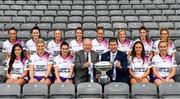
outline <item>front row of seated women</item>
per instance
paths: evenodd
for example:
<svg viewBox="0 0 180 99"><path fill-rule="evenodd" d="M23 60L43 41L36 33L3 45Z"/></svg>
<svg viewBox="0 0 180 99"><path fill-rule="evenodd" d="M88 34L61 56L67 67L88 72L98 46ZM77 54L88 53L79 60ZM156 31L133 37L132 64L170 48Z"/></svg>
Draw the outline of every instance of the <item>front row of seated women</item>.
<svg viewBox="0 0 180 99"><path fill-rule="evenodd" d="M33 54L30 58L30 60L27 59L24 54L22 46L18 43L13 46L10 59L8 61L6 68L5 67L6 72L6 76L7 78L6 83L16 83L20 85L23 85L28 82L31 83L36 83L38 82L45 83L48 85L52 84L53 82L58 83L64 82L69 83L73 83L74 64L73 62L74 58L70 53L69 49L69 45L65 42L62 42L60 48L60 54L54 58L50 54L45 51L45 45L44 40L40 38L37 42L36 47L37 45L37 53ZM131 54L129 58L129 62L128 66L129 70L130 84L135 84L139 82L146 83L146 82L150 82L150 78L149 76L151 67L153 71L153 79L154 83L158 86L162 83L165 82L174 82L173 77L175 76L176 70L176 65L177 67L175 60L173 56L167 54L168 46L167 42L163 41L160 41L158 45L159 50L159 54L154 56L151 61L145 54L145 50L142 41L138 41L134 43Z"/></svg>

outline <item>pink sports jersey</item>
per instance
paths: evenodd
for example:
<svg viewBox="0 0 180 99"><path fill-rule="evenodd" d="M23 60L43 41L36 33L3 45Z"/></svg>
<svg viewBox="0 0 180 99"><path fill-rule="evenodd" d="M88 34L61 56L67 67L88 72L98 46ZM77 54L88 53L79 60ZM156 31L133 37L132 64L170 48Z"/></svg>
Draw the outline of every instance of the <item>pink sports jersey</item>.
<svg viewBox="0 0 180 99"><path fill-rule="evenodd" d="M72 40L70 43L70 49L72 49L74 51L79 51L83 49L83 42L79 43L75 40Z"/></svg>
<svg viewBox="0 0 180 99"><path fill-rule="evenodd" d="M54 57L58 55L59 55L60 50L60 46L62 42L57 43L53 40L51 40L48 44L47 49L48 47L48 52Z"/></svg>
<svg viewBox="0 0 180 99"><path fill-rule="evenodd" d="M92 49L97 52L101 55L101 54L106 52L107 50L108 52L108 42L105 38L102 42L98 42L97 39L93 39L95 40L92 40Z"/></svg>
<svg viewBox="0 0 180 99"><path fill-rule="evenodd" d="M17 61L16 59L12 65L11 77L12 76L14 78L20 77L23 72L27 70L29 70L29 61L27 59L23 59L21 62L21 59L18 59ZM7 71L9 67L9 60L6 65L5 70Z"/></svg>
<svg viewBox="0 0 180 99"><path fill-rule="evenodd" d="M172 41L171 45L168 46L168 54L171 55L172 55L172 53L176 52L176 48L173 42ZM158 52L159 55L158 43L159 45L160 40L158 40L156 41L155 42L153 46L153 51Z"/></svg>
<svg viewBox="0 0 180 99"><path fill-rule="evenodd" d="M13 45L17 43L21 45L23 48L24 49L25 49L24 46L24 42L18 39L17 39L15 43L13 44L8 40L7 39L4 43L3 41L3 47L2 52L8 52L6 53L10 54L12 49Z"/></svg>
<svg viewBox="0 0 180 99"><path fill-rule="evenodd" d="M126 53L127 55L130 50L133 43L133 41L128 38L127 37L124 43L121 43L118 39L118 50L119 50Z"/></svg>
<svg viewBox="0 0 180 99"><path fill-rule="evenodd" d="M173 55L167 55L164 59L158 54L159 55L155 55L152 59L152 65L154 68L155 66L157 70L162 77L167 77L170 73L172 67L176 67L177 65L175 59L171 56Z"/></svg>
<svg viewBox="0 0 180 99"><path fill-rule="evenodd" d="M73 63L73 56L69 55L65 60L62 56L59 55L55 57L53 63L55 64L52 66L57 67L58 67L59 71L59 76L64 78L68 78L69 77L70 69L74 64Z"/></svg>
<svg viewBox="0 0 180 99"><path fill-rule="evenodd" d="M34 67L34 76L44 76L47 70L47 67L48 65L53 63L53 59L51 55L48 53L46 51L42 57L38 57L40 56L36 53L33 54L30 58L30 65L33 65Z"/></svg>
<svg viewBox="0 0 180 99"><path fill-rule="evenodd" d="M132 57L130 57L129 60L129 64L128 68L131 68L134 73L137 77L142 77L148 68L151 68L149 58L147 57L146 56L143 64L143 59L141 58L134 57L133 61L132 62Z"/></svg>

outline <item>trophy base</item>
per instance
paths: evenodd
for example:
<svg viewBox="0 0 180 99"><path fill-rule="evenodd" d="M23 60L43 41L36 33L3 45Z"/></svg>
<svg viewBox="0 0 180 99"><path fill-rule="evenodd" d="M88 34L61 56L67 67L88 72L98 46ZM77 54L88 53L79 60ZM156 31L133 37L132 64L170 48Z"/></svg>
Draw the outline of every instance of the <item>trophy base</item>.
<svg viewBox="0 0 180 99"><path fill-rule="evenodd" d="M100 79L99 77L99 82L102 84L108 84L106 83L110 82L110 80L107 75L102 75L104 76L101 75Z"/></svg>

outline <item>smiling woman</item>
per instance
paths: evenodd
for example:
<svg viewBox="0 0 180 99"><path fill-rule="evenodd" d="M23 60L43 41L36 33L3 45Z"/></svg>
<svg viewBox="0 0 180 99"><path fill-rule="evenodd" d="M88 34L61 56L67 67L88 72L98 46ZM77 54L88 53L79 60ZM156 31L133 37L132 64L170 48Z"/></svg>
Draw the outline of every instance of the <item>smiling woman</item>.
<svg viewBox="0 0 180 99"><path fill-rule="evenodd" d="M27 82L28 66L28 61L25 57L23 51L23 49L21 45L17 43L17 44L14 45L12 49L10 60L9 60L7 65L5 69L6 71L6 77L8 78L6 82L7 83L14 83L18 84L22 86L23 85Z"/></svg>

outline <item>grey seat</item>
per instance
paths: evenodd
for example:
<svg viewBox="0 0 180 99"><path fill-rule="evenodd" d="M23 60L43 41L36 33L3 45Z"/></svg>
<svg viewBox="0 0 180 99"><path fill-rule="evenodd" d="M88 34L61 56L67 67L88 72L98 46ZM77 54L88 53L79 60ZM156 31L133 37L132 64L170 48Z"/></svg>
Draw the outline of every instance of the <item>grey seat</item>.
<svg viewBox="0 0 180 99"><path fill-rule="evenodd" d="M173 10L162 10L162 14L165 15L175 15L175 11ZM168 8L169 8L169 7L168 6Z"/></svg>
<svg viewBox="0 0 180 99"><path fill-rule="evenodd" d="M100 0L101 1L96 1L96 5L106 5L106 1L102 1Z"/></svg>
<svg viewBox="0 0 180 99"><path fill-rule="evenodd" d="M130 4L140 4L140 0L132 0L134 1L130 1Z"/></svg>
<svg viewBox="0 0 180 99"><path fill-rule="evenodd" d="M79 23L71 23L67 24L67 29L74 29L78 27L81 27L81 24Z"/></svg>
<svg viewBox="0 0 180 99"><path fill-rule="evenodd" d="M10 23L11 21L11 17L9 17L1 16L0 18L0 22L3 23Z"/></svg>
<svg viewBox="0 0 180 99"><path fill-rule="evenodd" d="M18 23L7 23L5 26L5 30L7 30L11 28L11 27L15 27L18 31L20 28L20 24Z"/></svg>
<svg viewBox="0 0 180 99"><path fill-rule="evenodd" d="M83 23L83 29L88 30L95 30L97 27L95 23Z"/></svg>
<svg viewBox="0 0 180 99"><path fill-rule="evenodd" d="M177 51L175 54L175 56L176 64L180 65L180 51ZM175 44L176 44L176 43L175 42Z"/></svg>
<svg viewBox="0 0 180 99"><path fill-rule="evenodd" d="M77 97L80 98L88 98L86 97L91 98L101 98L102 96L102 86L101 85L97 83L93 83L85 82L86 83L81 83L77 85Z"/></svg>
<svg viewBox="0 0 180 99"><path fill-rule="evenodd" d="M145 15L149 15L148 10L136 10L136 15L140 16Z"/></svg>
<svg viewBox="0 0 180 99"><path fill-rule="evenodd" d="M52 17L56 16L56 11L50 10L49 11L45 11L44 14L46 16L54 16Z"/></svg>
<svg viewBox="0 0 180 99"><path fill-rule="evenodd" d="M95 3L95 1L89 0L85 0L84 3L86 5L94 5Z"/></svg>
<svg viewBox="0 0 180 99"><path fill-rule="evenodd" d="M132 8L137 11L138 11L139 14L139 10L145 9L144 8L144 6L139 4L134 4L136 5L132 5ZM136 12L136 14L137 14L137 13Z"/></svg>
<svg viewBox="0 0 180 99"><path fill-rule="evenodd" d="M176 39L174 42L175 46L176 46L176 50L180 51L180 39ZM180 57L179 56L179 58L180 58Z"/></svg>
<svg viewBox="0 0 180 99"><path fill-rule="evenodd" d="M96 5L96 10L107 10L108 9L107 5Z"/></svg>
<svg viewBox="0 0 180 99"><path fill-rule="evenodd" d="M156 5L158 7L156 8L163 11L161 12L164 13L167 11L163 12L164 10L168 10L169 8L169 6L164 4L160 4Z"/></svg>
<svg viewBox="0 0 180 99"><path fill-rule="evenodd" d="M174 0L165 0L164 3L167 4L175 4L177 2Z"/></svg>
<svg viewBox="0 0 180 99"><path fill-rule="evenodd" d="M95 6L93 5L84 5L84 10L95 10Z"/></svg>
<svg viewBox="0 0 180 99"><path fill-rule="evenodd" d="M145 21L144 26L150 29L158 29L159 27L157 23L155 22L146 22Z"/></svg>
<svg viewBox="0 0 180 99"><path fill-rule="evenodd" d="M121 16L122 15L122 11L120 10L110 10L109 14L110 12L110 16Z"/></svg>
<svg viewBox="0 0 180 99"><path fill-rule="evenodd" d="M22 10L22 6L20 5L11 5L10 8L10 10L17 10L18 11Z"/></svg>
<svg viewBox="0 0 180 99"><path fill-rule="evenodd" d="M57 5L48 5L47 10L58 11L59 10L59 6Z"/></svg>
<svg viewBox="0 0 180 99"><path fill-rule="evenodd" d="M137 29L141 27L142 25L142 23L136 22L132 22L134 23L129 23L128 26L129 29Z"/></svg>
<svg viewBox="0 0 180 99"><path fill-rule="evenodd" d="M32 5L37 5L38 3L38 1L27 1L27 4Z"/></svg>
<svg viewBox="0 0 180 99"><path fill-rule="evenodd" d="M158 16L156 15L162 15L161 10L156 10L152 9L154 10L149 10L149 14L152 16L156 16L154 15Z"/></svg>
<svg viewBox="0 0 180 99"><path fill-rule="evenodd" d="M122 4L120 7L120 9L125 10L131 10L131 8L132 10L131 5L127 4Z"/></svg>
<svg viewBox="0 0 180 99"><path fill-rule="evenodd" d="M149 33L149 37L153 39L154 40L155 40L159 39L160 35L160 31L158 30L150 30Z"/></svg>
<svg viewBox="0 0 180 99"><path fill-rule="evenodd" d="M41 37L45 40L47 40L47 31L43 30L41 30L40 33L41 33ZM40 29L41 29L41 28L40 27Z"/></svg>
<svg viewBox="0 0 180 99"><path fill-rule="evenodd" d="M168 16L168 20L171 22L180 22L180 17L178 16Z"/></svg>
<svg viewBox="0 0 180 99"><path fill-rule="evenodd" d="M37 5L39 6L35 6L35 10L44 11L48 8L47 7L46 5Z"/></svg>
<svg viewBox="0 0 180 99"><path fill-rule="evenodd" d="M104 28L105 29L109 29L107 30L112 29L112 27L111 23L105 22L101 22L97 24L98 27L103 26Z"/></svg>
<svg viewBox="0 0 180 99"><path fill-rule="evenodd" d="M0 23L0 30L4 30L4 24L2 23Z"/></svg>
<svg viewBox="0 0 180 99"><path fill-rule="evenodd" d="M180 87L180 83L173 82L175 83L162 83L159 87L159 92L160 98L167 99L176 99L180 98L180 90L179 92Z"/></svg>
<svg viewBox="0 0 180 99"><path fill-rule="evenodd" d="M61 2L61 4L66 5L72 5L72 1L70 0L65 0Z"/></svg>
<svg viewBox="0 0 180 99"><path fill-rule="evenodd" d="M5 10L9 10L10 6L9 8L9 5L0 5L0 9Z"/></svg>
<svg viewBox="0 0 180 99"><path fill-rule="evenodd" d="M155 22L167 22L167 20L168 20L166 16L155 16L153 17Z"/></svg>
<svg viewBox="0 0 180 99"><path fill-rule="evenodd" d="M35 6L33 5L24 5L22 9L25 10L30 11L34 10Z"/></svg>
<svg viewBox="0 0 180 99"><path fill-rule="evenodd" d="M49 1L39 1L39 4L42 5L49 5Z"/></svg>
<svg viewBox="0 0 180 99"><path fill-rule="evenodd" d="M27 23L39 23L40 21L40 17L34 16L32 17L27 17L26 20Z"/></svg>
<svg viewBox="0 0 180 99"><path fill-rule="evenodd" d="M4 16L17 16L17 11L9 10L10 11L5 11L4 14Z"/></svg>
<svg viewBox="0 0 180 99"><path fill-rule="evenodd" d="M175 25L175 29L180 29L180 22L176 22Z"/></svg>
<svg viewBox="0 0 180 99"><path fill-rule="evenodd" d="M12 5L16 2L14 1L6 0L8 1L4 1L4 4L8 5Z"/></svg>
<svg viewBox="0 0 180 99"><path fill-rule="evenodd" d="M116 98L123 99L128 99L129 95L129 85L125 83L117 82L112 82L104 86L104 94L106 99Z"/></svg>
<svg viewBox="0 0 180 99"><path fill-rule="evenodd" d="M169 29L174 29L174 24L171 22L163 22L159 23L159 25L160 29L161 27L165 27Z"/></svg>
<svg viewBox="0 0 180 99"><path fill-rule="evenodd" d="M83 35L83 37L92 38L96 38L97 33L96 32L95 30L84 30Z"/></svg>
<svg viewBox="0 0 180 99"><path fill-rule="evenodd" d="M25 5L26 3L26 1L20 0L15 2L17 3L15 4L20 5Z"/></svg>
<svg viewBox="0 0 180 99"><path fill-rule="evenodd" d="M29 38L30 40L31 33L30 35L30 31L18 31L17 34L17 38L22 39L20 40L27 41Z"/></svg>
<svg viewBox="0 0 180 99"><path fill-rule="evenodd" d="M46 16L48 17L41 17L41 18L40 22L43 23L53 23L54 21L54 17Z"/></svg>
<svg viewBox="0 0 180 99"><path fill-rule="evenodd" d="M25 24L21 24L20 29L23 30L30 30L36 25L33 23L23 23Z"/></svg>
<svg viewBox="0 0 180 99"><path fill-rule="evenodd" d="M66 31L64 35L65 36L65 40L66 39L72 38L71 39L73 38L74 40L75 36L75 31L73 30L69 30L67 31Z"/></svg>
<svg viewBox="0 0 180 99"><path fill-rule="evenodd" d="M133 30L131 34L132 34L132 39L135 40L139 37L139 31L137 30Z"/></svg>
<svg viewBox="0 0 180 99"><path fill-rule="evenodd" d="M6 72L5 69L4 69L6 64L4 56L2 52L0 52L0 56L1 54L0 59L0 83L5 83L6 76ZM7 93L6 92L6 94L7 94ZM0 96L1 96L1 95L0 94Z"/></svg>
<svg viewBox="0 0 180 99"><path fill-rule="evenodd" d="M139 21L142 22L152 22L153 20L152 16L139 16Z"/></svg>
<svg viewBox="0 0 180 99"><path fill-rule="evenodd" d="M119 10L120 9L119 5L116 4L118 3L112 5L108 5L108 9L111 10Z"/></svg>
<svg viewBox="0 0 180 99"><path fill-rule="evenodd" d="M81 0L76 0L78 1L73 1L73 4L76 5L83 5L83 1Z"/></svg>
<svg viewBox="0 0 180 99"><path fill-rule="evenodd" d="M72 10L74 11L70 11L70 15L73 16L82 16L82 13L84 13L80 10Z"/></svg>
<svg viewBox="0 0 180 99"><path fill-rule="evenodd" d="M80 11L83 10L83 6L82 5L78 5L74 4L76 5L72 5L72 10L76 10Z"/></svg>
<svg viewBox="0 0 180 99"><path fill-rule="evenodd" d="M105 30L105 32L104 37L110 39L108 38L114 37L114 32L112 30L108 29L109 30Z"/></svg>
<svg viewBox="0 0 180 99"><path fill-rule="evenodd" d="M169 33L171 40L175 40L180 38L180 31L178 30L176 30L172 29L174 30L169 30L170 34Z"/></svg>
<svg viewBox="0 0 180 99"><path fill-rule="evenodd" d="M44 11L38 10L33 11L31 12L31 16L43 16L44 15Z"/></svg>
<svg viewBox="0 0 180 99"><path fill-rule="evenodd" d="M153 3L154 4L163 4L163 0L154 0Z"/></svg>
<svg viewBox="0 0 180 99"><path fill-rule="evenodd" d="M83 23L88 22L92 22L96 23L96 17L94 16L84 16L83 19Z"/></svg>
<svg viewBox="0 0 180 99"><path fill-rule="evenodd" d="M149 98L147 99L152 98L150 99L154 98L152 99L157 98L158 98L157 95L158 97L157 92L157 88L155 84L151 83L143 83L145 84L141 83L136 83L138 84L133 84L131 89L131 93L133 98L141 99L142 97L144 99Z"/></svg>
<svg viewBox="0 0 180 99"><path fill-rule="evenodd" d="M111 16L111 21L112 23L117 22L124 22L124 17L122 16Z"/></svg>
<svg viewBox="0 0 180 99"><path fill-rule="evenodd" d="M12 23L25 23L25 17L12 17Z"/></svg>
<svg viewBox="0 0 180 99"><path fill-rule="evenodd" d="M1 31L0 36L0 40L3 41L7 40L9 38L8 31Z"/></svg>
<svg viewBox="0 0 180 99"><path fill-rule="evenodd" d="M177 65L176 69L175 82L179 82L180 84L180 65ZM179 56L178 58L180 58Z"/></svg>
<svg viewBox="0 0 180 99"><path fill-rule="evenodd" d="M26 17L30 16L30 11L18 11L18 16L28 16Z"/></svg>
<svg viewBox="0 0 180 99"><path fill-rule="evenodd" d="M0 90L0 94L1 98L9 99L13 99L20 98L21 92L21 87L17 84L8 84L2 83L4 84L0 84L0 87L4 90Z"/></svg>
<svg viewBox="0 0 180 99"><path fill-rule="evenodd" d="M150 4L152 4L152 1L148 0L142 0L141 3L141 4L145 5Z"/></svg>
<svg viewBox="0 0 180 99"><path fill-rule="evenodd" d="M129 1L125 0L121 0L123 1L119 1L119 4L129 4Z"/></svg>
<svg viewBox="0 0 180 99"><path fill-rule="evenodd" d="M123 23L119 22L121 23L113 23L113 30L119 29L120 28L126 28L127 30L127 23Z"/></svg>
<svg viewBox="0 0 180 99"><path fill-rule="evenodd" d="M52 25L52 29L55 29L66 30L66 24L64 23L55 23L53 24Z"/></svg>
<svg viewBox="0 0 180 99"><path fill-rule="evenodd" d="M60 8L60 10L66 10L70 11L71 10L71 6L69 5L61 5Z"/></svg>
<svg viewBox="0 0 180 99"><path fill-rule="evenodd" d="M126 16L125 18L125 22L138 22L138 17L136 16Z"/></svg>
<svg viewBox="0 0 180 99"><path fill-rule="evenodd" d="M110 13L106 10L98 10L97 13L98 16L108 16L109 14Z"/></svg>
<svg viewBox="0 0 180 99"><path fill-rule="evenodd" d="M57 14L57 16L69 16L70 14L70 12L66 10L61 10L63 11L58 11Z"/></svg>
<svg viewBox="0 0 180 99"><path fill-rule="evenodd" d="M95 16L96 14L97 13L93 10L85 10L83 14L85 16Z"/></svg>
<svg viewBox="0 0 180 99"><path fill-rule="evenodd" d="M56 5L60 5L61 3L61 1L56 0L52 0L51 2L50 0L50 5L54 5L52 6Z"/></svg>
<svg viewBox="0 0 180 99"><path fill-rule="evenodd" d="M135 15L135 11L133 10L123 10L123 15L128 16L130 16Z"/></svg>
<svg viewBox="0 0 180 99"><path fill-rule="evenodd" d="M63 98L69 99L74 98L75 98L75 86L72 84L63 83L61 84L52 84L50 88L50 98L54 98L52 99L56 98L54 99Z"/></svg>
<svg viewBox="0 0 180 99"><path fill-rule="evenodd" d="M73 16L69 17L69 23L82 23L82 17L80 16Z"/></svg>
<svg viewBox="0 0 180 99"><path fill-rule="evenodd" d="M118 4L118 1L116 0L109 0L111 1L107 1L108 6L109 5L113 5Z"/></svg>
<svg viewBox="0 0 180 99"><path fill-rule="evenodd" d="M60 23L67 23L68 21L68 17L64 16L60 16L62 17L55 17L55 22Z"/></svg>
<svg viewBox="0 0 180 99"><path fill-rule="evenodd" d="M29 84L25 84L23 87L22 97L26 99L28 98L31 99L29 98L34 98L43 99L48 97L48 86L45 84L39 83L31 84L27 83Z"/></svg>
<svg viewBox="0 0 180 99"><path fill-rule="evenodd" d="M49 23L40 23L36 25L42 30L51 30L51 24Z"/></svg>
<svg viewBox="0 0 180 99"><path fill-rule="evenodd" d="M100 22L110 22L110 17L106 16L98 16L97 19L98 24Z"/></svg>

